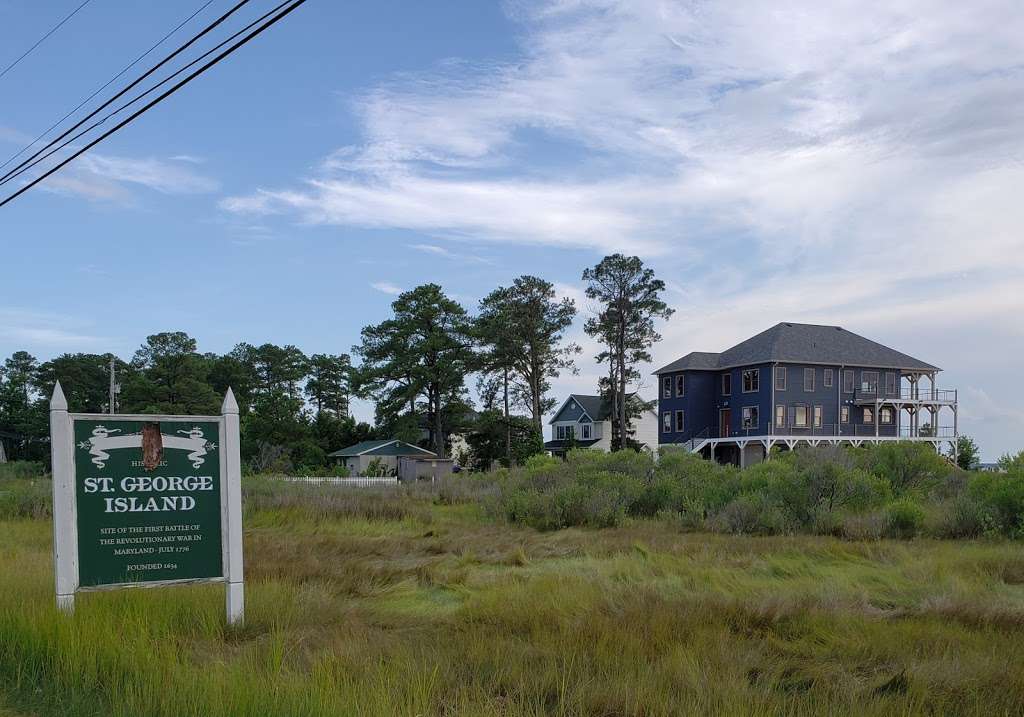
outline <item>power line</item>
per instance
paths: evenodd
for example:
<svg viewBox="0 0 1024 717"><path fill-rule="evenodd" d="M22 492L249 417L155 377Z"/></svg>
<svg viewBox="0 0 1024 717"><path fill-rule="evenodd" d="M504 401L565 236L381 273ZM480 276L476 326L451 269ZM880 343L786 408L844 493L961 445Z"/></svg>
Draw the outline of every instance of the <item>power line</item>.
<svg viewBox="0 0 1024 717"><path fill-rule="evenodd" d="M201 75L299 7L308 0L295 0L292 4L245 37L240 40L206 64L182 80L146 105L68 158L2 201L0 207L2 207L55 173L99 143L133 121L153 107L175 93L194 79Z"/></svg>
<svg viewBox="0 0 1024 717"><path fill-rule="evenodd" d="M116 75L95 91L88 97L32 141L0 165L0 170L33 146L48 134L123 75L135 65L147 56L210 5L214 0L208 0L204 4L141 55L129 64Z"/></svg>
<svg viewBox="0 0 1024 717"><path fill-rule="evenodd" d="M80 11L83 8L92 0L85 0L80 5L56 25L19 57L0 72L0 79L30 54L40 45Z"/></svg>
<svg viewBox="0 0 1024 717"><path fill-rule="evenodd" d="M34 159L68 135L133 88L191 46L196 42L221 24L251 0L240 0L234 6L188 41L144 73L109 99L66 130L34 154L6 173L0 180L5 181L11 177L13 173L21 169Z"/></svg>
<svg viewBox="0 0 1024 717"><path fill-rule="evenodd" d="M159 82L68 139L48 152L46 150L60 140L65 134L53 140L31 157L25 160L0 178L0 186L13 180L75 142L110 119L141 100L217 51L287 5L293 0L284 0L280 4L215 46ZM89 118L87 117L67 131L70 132Z"/></svg>

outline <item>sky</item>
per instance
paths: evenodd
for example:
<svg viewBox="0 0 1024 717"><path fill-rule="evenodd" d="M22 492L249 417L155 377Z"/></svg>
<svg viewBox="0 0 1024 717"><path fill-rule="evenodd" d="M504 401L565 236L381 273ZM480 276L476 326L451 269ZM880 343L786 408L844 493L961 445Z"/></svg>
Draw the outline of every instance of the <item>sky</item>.
<svg viewBox="0 0 1024 717"><path fill-rule="evenodd" d="M583 295L582 271L613 251L639 255L666 283L665 299L677 312L660 329L652 369L693 350L720 351L781 321L836 324L941 367L939 387L959 389L961 431L976 438L987 461L1024 447L1024 235L1024 15L1015 1L897 0L893 2L590 0L342 3L310 0L285 20L55 177L0 210L0 356L24 348L43 360L67 351L114 352L128 359L149 333L183 329L198 339L201 351L225 352L238 342L294 344L307 352L350 352L362 326L384 320L397 293L431 280L471 310L486 293L522 274L540 275L576 301L581 313L568 338L583 346L578 375L557 379L553 393L594 392L600 371L581 323L596 308ZM203 4L198 0L147 3L94 0L0 81L0 163L18 150ZM73 0L0 0L0 65L6 65L76 5ZM214 0L175 40L227 9L227 0ZM277 4L254 0L245 21ZM653 379L645 378L640 391L655 396ZM372 418L372 406L359 404L357 417Z"/></svg>

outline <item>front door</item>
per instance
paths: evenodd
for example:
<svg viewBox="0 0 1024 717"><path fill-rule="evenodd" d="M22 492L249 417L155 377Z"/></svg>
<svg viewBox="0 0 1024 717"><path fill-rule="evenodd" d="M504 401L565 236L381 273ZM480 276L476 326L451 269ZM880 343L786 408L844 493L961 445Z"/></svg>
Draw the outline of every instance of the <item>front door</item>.
<svg viewBox="0 0 1024 717"><path fill-rule="evenodd" d="M727 408L720 410L720 421L719 438L726 438L730 436L731 416L731 410Z"/></svg>

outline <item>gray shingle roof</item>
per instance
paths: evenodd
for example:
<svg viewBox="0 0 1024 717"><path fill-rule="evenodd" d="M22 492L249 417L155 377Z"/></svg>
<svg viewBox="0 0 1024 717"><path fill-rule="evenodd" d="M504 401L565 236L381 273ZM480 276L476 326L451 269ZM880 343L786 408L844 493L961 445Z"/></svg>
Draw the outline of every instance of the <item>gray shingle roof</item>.
<svg viewBox="0 0 1024 717"><path fill-rule="evenodd" d="M389 439L387 440L365 441L331 453L328 457L353 457L361 455L378 455L399 456L410 455L437 456L432 452L397 439Z"/></svg>
<svg viewBox="0 0 1024 717"><path fill-rule="evenodd" d="M570 398L575 400L593 421L598 422L610 419L611 415L611 404L599 395L570 394ZM627 395L631 401L637 394L631 393Z"/></svg>
<svg viewBox="0 0 1024 717"><path fill-rule="evenodd" d="M783 322L738 344L719 354L700 352L693 352L659 369L656 374L685 370L718 370L738 366L774 362L827 364L932 371L942 370L937 367L837 326L828 326Z"/></svg>

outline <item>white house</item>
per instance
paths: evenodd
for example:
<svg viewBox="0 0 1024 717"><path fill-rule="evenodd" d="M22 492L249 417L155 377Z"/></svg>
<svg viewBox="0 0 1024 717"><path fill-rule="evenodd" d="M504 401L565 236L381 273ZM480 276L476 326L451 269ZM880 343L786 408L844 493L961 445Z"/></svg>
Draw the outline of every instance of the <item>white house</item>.
<svg viewBox="0 0 1024 717"><path fill-rule="evenodd" d="M594 395L571 394L551 420L552 440L545 442L545 449L553 455L564 455L570 444L577 448L611 450L611 405L600 396ZM655 451L658 445L658 417L653 407L643 409L639 416L632 419L633 437L642 447ZM636 394L631 394L629 399L634 399Z"/></svg>

